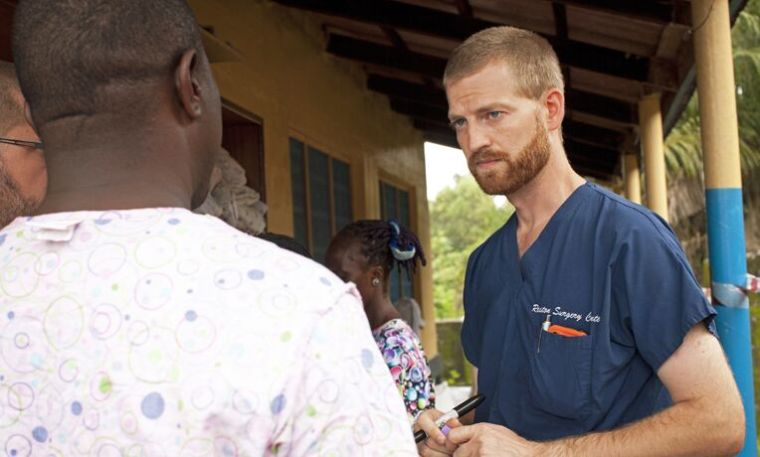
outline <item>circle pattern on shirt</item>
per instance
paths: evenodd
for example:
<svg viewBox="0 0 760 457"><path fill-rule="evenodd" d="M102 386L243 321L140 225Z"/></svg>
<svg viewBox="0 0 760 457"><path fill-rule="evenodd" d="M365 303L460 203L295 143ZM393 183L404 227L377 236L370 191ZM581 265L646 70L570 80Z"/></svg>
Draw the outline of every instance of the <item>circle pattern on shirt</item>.
<svg viewBox="0 0 760 457"><path fill-rule="evenodd" d="M32 253L23 253L15 257L0 270L0 289L10 297L19 298L27 296L36 290L39 280L39 275L33 274L38 257Z"/></svg>
<svg viewBox="0 0 760 457"><path fill-rule="evenodd" d="M150 419L158 419L163 414L165 406L164 400L161 394L157 392L151 392L142 399L141 406L141 410L144 416Z"/></svg>
<svg viewBox="0 0 760 457"><path fill-rule="evenodd" d="M141 278L138 282L135 292L135 298L139 306L148 310L156 310L160 308L170 301L172 297L173 289L172 280L166 275L158 273L151 273Z"/></svg>
<svg viewBox="0 0 760 457"><path fill-rule="evenodd" d="M108 303L99 305L95 308L90 316L89 323L89 329L91 334L96 338L102 340L108 339L117 334L123 324L123 318L120 310L114 305Z"/></svg>
<svg viewBox="0 0 760 457"><path fill-rule="evenodd" d="M161 236L157 236L143 240L137 245L135 253L135 258L139 265L149 269L153 269L161 267L167 264L175 258L177 251L176 245L168 238Z"/></svg>
<svg viewBox="0 0 760 457"><path fill-rule="evenodd" d="M0 351L7 365L16 372L23 373L29 373L46 368L46 364L50 362L49 353L49 346L43 341L45 332L42 324L39 320L23 316L16 316L10 320L2 331L3 338L0 338Z"/></svg>
<svg viewBox="0 0 760 457"><path fill-rule="evenodd" d="M123 246L116 243L107 243L100 246L93 251L88 260L88 267L90 272L100 277L107 277L116 273L123 267L127 259L127 254L126 250Z"/></svg>
<svg viewBox="0 0 760 457"><path fill-rule="evenodd" d="M82 334L84 325L84 313L81 305L68 296L57 298L45 312L43 324L46 336L49 342L57 349L65 349L72 346L78 342Z"/></svg>

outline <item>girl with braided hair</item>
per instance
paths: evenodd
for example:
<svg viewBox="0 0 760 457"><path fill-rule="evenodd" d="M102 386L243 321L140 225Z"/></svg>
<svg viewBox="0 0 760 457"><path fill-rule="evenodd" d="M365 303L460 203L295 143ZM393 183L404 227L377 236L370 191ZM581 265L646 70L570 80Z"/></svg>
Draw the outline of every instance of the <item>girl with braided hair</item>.
<svg viewBox="0 0 760 457"><path fill-rule="evenodd" d="M435 405L435 394L430 370L417 336L401 316L390 300L389 293L390 272L395 267L404 269L410 277L416 271L417 263L426 264L424 252L416 235L394 221L372 220L361 220L348 225L338 232L329 245L326 255L326 266L345 281L356 284L363 301L365 311L375 339L404 400L410 420L412 424L419 413Z"/></svg>

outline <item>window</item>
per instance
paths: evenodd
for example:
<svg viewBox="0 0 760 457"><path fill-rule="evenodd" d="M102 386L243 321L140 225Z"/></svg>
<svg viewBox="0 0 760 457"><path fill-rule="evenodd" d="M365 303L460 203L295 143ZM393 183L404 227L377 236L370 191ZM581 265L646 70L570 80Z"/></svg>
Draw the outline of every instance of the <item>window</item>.
<svg viewBox="0 0 760 457"><path fill-rule="evenodd" d="M291 179L292 185L294 238L308 248L315 260L322 262L329 243L336 232L353 220L350 175L350 167L347 163L331 157L323 152L296 139L290 138Z"/></svg>
<svg viewBox="0 0 760 457"><path fill-rule="evenodd" d="M407 228L413 230L410 224L410 193L383 181L380 181L381 216L385 220L394 219ZM414 297L414 288L413 283L405 272L397 268L390 272L390 295L391 301L395 303L400 297Z"/></svg>

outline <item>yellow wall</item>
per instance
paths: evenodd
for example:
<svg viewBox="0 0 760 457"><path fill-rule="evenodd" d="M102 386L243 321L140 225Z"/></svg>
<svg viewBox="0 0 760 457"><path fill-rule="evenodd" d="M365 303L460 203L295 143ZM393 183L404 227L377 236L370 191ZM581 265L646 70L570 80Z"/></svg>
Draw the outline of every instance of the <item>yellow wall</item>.
<svg viewBox="0 0 760 457"><path fill-rule="evenodd" d="M268 231L293 234L288 137L295 136L339 159L349 162L351 166L355 218L380 218L378 175L389 176L412 191L415 229L426 251L430 253L430 237L422 135L411 126L409 119L391 111L387 98L366 89L364 72L360 65L333 57L325 52L325 38L318 22L310 15L262 0L189 0L202 26L213 26L216 38L228 43L243 55L243 61L213 64L214 70L223 98L263 119L266 191L268 207ZM428 322L423 335L423 343L430 358L437 353L432 294L432 267L421 269L418 282L424 315Z"/></svg>

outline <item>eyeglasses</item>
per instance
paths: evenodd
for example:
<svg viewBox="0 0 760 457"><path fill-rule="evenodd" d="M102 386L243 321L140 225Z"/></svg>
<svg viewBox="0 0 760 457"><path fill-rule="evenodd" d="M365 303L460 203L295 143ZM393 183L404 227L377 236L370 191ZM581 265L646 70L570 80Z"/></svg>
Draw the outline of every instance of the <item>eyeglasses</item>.
<svg viewBox="0 0 760 457"><path fill-rule="evenodd" d="M41 142L37 142L22 140L13 139L5 138L0 137L0 143L13 145L26 147L36 149L41 149L43 145Z"/></svg>

